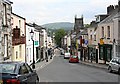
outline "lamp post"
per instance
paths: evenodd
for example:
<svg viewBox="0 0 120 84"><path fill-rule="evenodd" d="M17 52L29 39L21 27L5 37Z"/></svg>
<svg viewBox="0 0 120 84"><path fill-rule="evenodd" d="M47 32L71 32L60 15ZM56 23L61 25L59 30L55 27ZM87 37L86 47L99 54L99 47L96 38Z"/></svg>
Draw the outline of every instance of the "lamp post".
<svg viewBox="0 0 120 84"><path fill-rule="evenodd" d="M32 68L35 69L35 65L34 52L34 41L33 36L34 38L34 33L32 29L31 28L31 33L30 31L31 38L33 42L33 61Z"/></svg>
<svg viewBox="0 0 120 84"><path fill-rule="evenodd" d="M46 42L46 50L45 54L46 58L46 62L48 62L48 58L47 51L47 38L45 42Z"/></svg>

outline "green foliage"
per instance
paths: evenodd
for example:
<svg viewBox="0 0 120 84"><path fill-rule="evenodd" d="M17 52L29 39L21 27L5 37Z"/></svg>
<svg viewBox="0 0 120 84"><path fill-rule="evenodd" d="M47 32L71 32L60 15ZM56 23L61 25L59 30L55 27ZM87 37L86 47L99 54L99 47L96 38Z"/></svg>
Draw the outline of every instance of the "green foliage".
<svg viewBox="0 0 120 84"><path fill-rule="evenodd" d="M86 28L90 27L90 24L86 24L84 25Z"/></svg>
<svg viewBox="0 0 120 84"><path fill-rule="evenodd" d="M61 46L61 40L66 34L65 30L63 29L58 29L57 31L56 29L55 36L55 41L58 46Z"/></svg>

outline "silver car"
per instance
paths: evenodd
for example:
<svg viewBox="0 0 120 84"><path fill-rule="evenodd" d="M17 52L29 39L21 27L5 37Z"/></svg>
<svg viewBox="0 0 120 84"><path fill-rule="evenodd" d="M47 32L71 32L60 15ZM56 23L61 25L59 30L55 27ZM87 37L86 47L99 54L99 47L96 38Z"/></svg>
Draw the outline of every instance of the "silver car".
<svg viewBox="0 0 120 84"><path fill-rule="evenodd" d="M120 76L120 58L118 57L115 58L113 58L110 62L108 68L109 72L116 71L117 71Z"/></svg>

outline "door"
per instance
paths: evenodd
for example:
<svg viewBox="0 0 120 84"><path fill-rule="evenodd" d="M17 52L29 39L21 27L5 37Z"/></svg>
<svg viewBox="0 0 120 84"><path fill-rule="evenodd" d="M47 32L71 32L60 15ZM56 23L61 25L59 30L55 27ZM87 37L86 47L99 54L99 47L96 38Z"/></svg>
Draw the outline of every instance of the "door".
<svg viewBox="0 0 120 84"><path fill-rule="evenodd" d="M37 76L36 72L32 70L30 66L27 64L26 63L27 70L28 68L29 73L31 76L31 82L36 82L37 78Z"/></svg>
<svg viewBox="0 0 120 84"><path fill-rule="evenodd" d="M23 82L27 82L29 84L29 82L32 82L31 74L30 74L28 69L27 68L25 64L24 63L21 67L20 65L20 71L19 72L22 78L21 81Z"/></svg>

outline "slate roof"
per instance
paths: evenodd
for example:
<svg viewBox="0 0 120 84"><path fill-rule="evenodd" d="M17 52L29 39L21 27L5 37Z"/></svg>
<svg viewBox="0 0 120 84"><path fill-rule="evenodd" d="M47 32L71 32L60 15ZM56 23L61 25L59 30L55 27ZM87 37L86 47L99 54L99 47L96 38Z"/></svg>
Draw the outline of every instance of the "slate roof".
<svg viewBox="0 0 120 84"><path fill-rule="evenodd" d="M13 4L13 2L9 0L2 0L5 2L9 4Z"/></svg>
<svg viewBox="0 0 120 84"><path fill-rule="evenodd" d="M110 15L99 23L100 24L113 22L114 17L118 14L118 9L115 9L112 13L111 15Z"/></svg>

